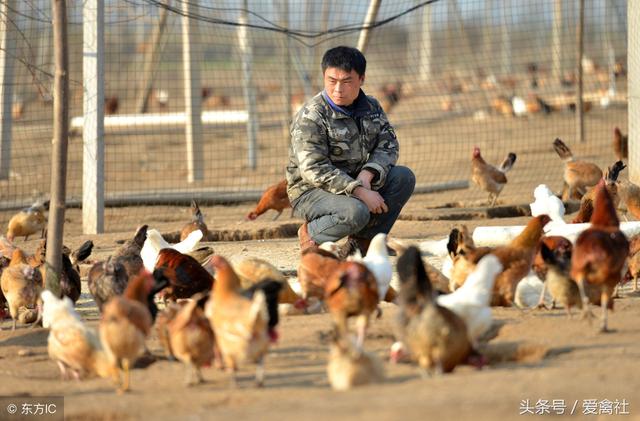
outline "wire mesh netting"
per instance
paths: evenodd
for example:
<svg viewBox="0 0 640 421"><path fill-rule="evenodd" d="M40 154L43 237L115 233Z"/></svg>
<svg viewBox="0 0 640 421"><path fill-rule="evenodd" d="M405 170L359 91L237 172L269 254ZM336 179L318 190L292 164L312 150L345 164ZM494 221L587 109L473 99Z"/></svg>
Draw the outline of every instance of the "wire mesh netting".
<svg viewBox="0 0 640 421"><path fill-rule="evenodd" d="M277 0L255 1L105 0L105 221L108 232L135 228L120 217L123 211L114 205L140 205L129 209L141 221L154 211L148 205L160 203L182 205L192 198L204 200L253 198L261 190L283 178L289 142L288 127L292 116L305 100L322 90L321 57L326 49L339 45L356 46L371 2ZM611 146L615 126L627 132L626 67L627 37L626 0L586 0L584 30L584 82L585 140L579 143L576 125L576 106L578 1L469 0L431 1L380 1L365 53L368 63L364 91L380 99L400 140L400 163L414 169L419 186L449 189L439 194L414 195L406 212L453 203L468 208L486 201L487 194L469 182L472 147L478 146L487 161L497 164L511 151L519 155L499 202L514 203L529 199L534 188L543 182L558 192L562 186L562 163L551 147L556 136L564 140L576 155L607 168L617 159ZM0 220L6 227L11 212L49 194L51 161L53 50L50 1L40 0L3 0L2 5L2 90L10 93L11 112L3 115ZM69 3L70 117L83 116L83 1ZM69 140L67 202L74 207L82 202L83 144L81 127L72 119L73 133ZM185 80L199 84L199 103L203 112L202 135L190 156L183 122L173 122L185 113ZM190 62L185 66L185 22L191 26Z"/></svg>

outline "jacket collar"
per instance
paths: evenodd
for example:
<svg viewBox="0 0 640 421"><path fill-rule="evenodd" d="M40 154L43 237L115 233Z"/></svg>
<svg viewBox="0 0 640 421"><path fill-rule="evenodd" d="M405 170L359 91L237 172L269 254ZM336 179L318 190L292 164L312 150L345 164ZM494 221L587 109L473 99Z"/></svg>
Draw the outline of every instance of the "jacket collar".
<svg viewBox="0 0 640 421"><path fill-rule="evenodd" d="M366 115L370 111L370 107L369 102L366 97L365 93L361 89L358 96L354 102L355 106L353 109L349 110L336 104L332 101L324 89L322 92L322 96L325 101L334 112L338 114L336 117L338 117L341 115L353 118L360 117Z"/></svg>

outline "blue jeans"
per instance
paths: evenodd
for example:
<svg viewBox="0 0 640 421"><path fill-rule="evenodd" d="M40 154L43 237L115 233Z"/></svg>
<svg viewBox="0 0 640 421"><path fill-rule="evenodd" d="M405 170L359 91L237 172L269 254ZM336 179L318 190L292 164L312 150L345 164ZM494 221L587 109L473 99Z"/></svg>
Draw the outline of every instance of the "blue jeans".
<svg viewBox="0 0 640 421"><path fill-rule="evenodd" d="M389 211L381 214L371 214L367 206L360 199L343 195L337 195L318 188L307 191L293 203L295 213L303 218L308 222L307 229L310 236L316 243L320 244L327 241L335 241L350 235L356 238L371 239L378 233L389 233L399 215L401 210L412 194L415 186L415 176L409 168L401 166L394 166L389 172L384 186L378 189L378 193L382 196Z"/></svg>

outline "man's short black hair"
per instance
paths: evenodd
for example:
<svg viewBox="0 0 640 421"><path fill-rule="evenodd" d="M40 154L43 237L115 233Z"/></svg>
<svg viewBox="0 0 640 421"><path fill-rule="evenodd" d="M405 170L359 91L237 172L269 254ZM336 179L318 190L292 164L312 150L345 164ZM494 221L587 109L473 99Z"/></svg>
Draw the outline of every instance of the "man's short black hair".
<svg viewBox="0 0 640 421"><path fill-rule="evenodd" d="M339 47L332 48L326 51L323 57L321 65L323 74L324 74L327 68L338 68L347 72L354 70L361 76L365 75L366 66L366 60L363 54L358 49L345 46L337 46Z"/></svg>

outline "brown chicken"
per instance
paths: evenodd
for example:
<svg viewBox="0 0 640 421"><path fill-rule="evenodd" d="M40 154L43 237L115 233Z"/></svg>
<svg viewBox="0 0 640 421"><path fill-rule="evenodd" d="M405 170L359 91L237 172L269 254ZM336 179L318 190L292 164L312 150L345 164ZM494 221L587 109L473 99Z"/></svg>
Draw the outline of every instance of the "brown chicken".
<svg viewBox="0 0 640 421"><path fill-rule="evenodd" d="M240 364L247 362L257 364L255 379L257 386L261 387L264 382L264 358L269 348L268 317L265 294L261 291L256 292L251 299L247 298L239 293L240 281L229 263L222 256L213 256L212 261L216 271L216 278L213 287L213 292L205 307L205 313L215 333L215 340L222 357L225 366L231 375L232 384L236 384L235 373Z"/></svg>
<svg viewBox="0 0 640 421"><path fill-rule="evenodd" d="M603 177L603 172L596 164L581 160L576 160L568 146L561 140L561 139L556 138L553 143L554 148L565 164L563 176L565 185L562 197L564 201L572 198L576 198L580 199L585 193L587 187L594 186Z"/></svg>
<svg viewBox="0 0 640 421"><path fill-rule="evenodd" d="M633 280L633 290L634 292L638 290L638 279L640 276L640 234L637 234L629 240L628 270L624 278L625 281Z"/></svg>
<svg viewBox="0 0 640 421"><path fill-rule="evenodd" d="M208 321L202 309L198 307L197 296L192 299L188 300L178 311L176 315L167 323L167 327L171 351L173 355L187 366L187 376L185 380L186 384L190 385L194 384L194 373L195 375L195 383L201 383L203 379L200 371L201 367L209 365L214 355L214 334Z"/></svg>
<svg viewBox="0 0 640 421"><path fill-rule="evenodd" d="M105 97L104 110L104 114L107 115L113 115L117 113L119 106L119 101L118 97L114 95L115 96L109 96Z"/></svg>
<svg viewBox="0 0 640 421"><path fill-rule="evenodd" d="M100 339L113 364L124 370L124 378L118 390L119 394L129 389L129 372L132 365L145 348L145 340L149 333L153 322L151 312L149 311L147 299L154 286L154 280L149 273L141 273L140 275L132 279L126 289L123 296L116 296L112 298L104 305L99 327Z"/></svg>
<svg viewBox="0 0 640 421"><path fill-rule="evenodd" d="M447 246L449 254L452 260L452 269L449 284L449 289L453 291L462 286L469 275L475 268L477 261L485 255L491 252L494 248L486 247L476 247L471 235L470 235L466 226L462 225L459 229L455 228L450 232L449 239Z"/></svg>
<svg viewBox="0 0 640 421"><path fill-rule="evenodd" d="M166 300L170 300L174 301L180 298L189 298L197 293L211 290L214 279L206 269L202 266L192 257L170 248L160 250L158 256L153 274L157 285L167 285L161 291L161 295Z"/></svg>
<svg viewBox="0 0 640 421"><path fill-rule="evenodd" d="M450 372L458 365L466 361L470 354L472 349L468 338L466 325L463 320L449 309L439 306L434 299L432 287L423 265L419 250L412 246L398 259L398 274L401 282L400 293L400 312L397 324L397 337L409 349L411 354L425 374Z"/></svg>
<svg viewBox="0 0 640 421"><path fill-rule="evenodd" d="M393 110L403 96L402 93L402 82L399 81L394 83L387 83L382 86L380 90L380 104L385 113L388 114Z"/></svg>
<svg viewBox="0 0 640 421"><path fill-rule="evenodd" d="M626 220L628 212L637 220L640 220L640 187L628 180L618 181L617 188L618 194L620 198L620 209Z"/></svg>
<svg viewBox="0 0 640 421"><path fill-rule="evenodd" d="M26 263L24 252L19 249L15 249L12 255L10 264L2 272L0 279L0 285L4 296L7 302L13 322L12 330L15 330L20 308L37 306L38 312L37 320L31 327L35 326L40 320L42 316L42 302L40 298L40 293L42 290L42 278L40 272Z"/></svg>
<svg viewBox="0 0 640 421"><path fill-rule="evenodd" d="M155 328L160 344L165 352L165 356L169 359L175 359L171 347L168 326L169 322L173 320L180 310L187 302L187 300L180 300L176 302L168 302L162 311L158 313L155 322Z"/></svg>
<svg viewBox="0 0 640 421"><path fill-rule="evenodd" d="M306 299L313 297L324 299L325 286L329 278L338 268L341 262L332 254L316 247L307 249L302 253L300 262L297 270L298 278L302 292L302 298Z"/></svg>
<svg viewBox="0 0 640 421"><path fill-rule="evenodd" d="M621 280L622 273L629 251L629 243L624 234L620 231L618 218L610 196L602 180L597 186L593 215L591 219L591 227L580 234L576 241L572 257L571 276L578 284L583 302L583 315L592 316L588 307L588 298L585 292L585 283L600 287L602 312L601 331L605 333L608 329L607 322L607 310L614 307L611 296L616 286Z"/></svg>
<svg viewBox="0 0 640 421"><path fill-rule="evenodd" d="M348 261L340 263L337 269L330 275L324 287L324 301L340 334L346 337L348 330L348 318L356 316L357 347L362 348L371 315L378 310L378 304L379 300L377 283L374 275L361 263Z"/></svg>
<svg viewBox="0 0 640 421"><path fill-rule="evenodd" d="M495 206L498 197L507 182L506 174L512 167L516 160L516 154L511 151L499 167L499 169L485 162L478 147L474 147L473 153L471 161L472 167L472 181L479 187L489 193L488 199L490 206Z"/></svg>
<svg viewBox="0 0 640 421"><path fill-rule="evenodd" d="M496 278L494 285L491 306L509 306L513 305L517 283L529 273L543 232L543 228L551 219L546 215L540 215L531 219L523 231L506 246L500 246L493 249L485 248L477 248L464 253L459 261L455 262L452 274L452 282L456 285L462 285L468 274L476 265L479 260L486 254L491 253L495 255L503 266L503 270ZM457 269L460 264L466 271Z"/></svg>
<svg viewBox="0 0 640 421"><path fill-rule="evenodd" d="M45 214L46 207L48 206L48 202L43 203L37 202L30 207L22 210L16 214L10 219L6 236L9 241L13 241L17 237L25 237L25 242L28 238L32 234L40 233L42 238L47 221Z"/></svg>
<svg viewBox="0 0 640 421"><path fill-rule="evenodd" d="M180 241L186 239L189 234L194 231L199 230L203 233L203 239L206 240L209 235L209 231L205 222L204 221L204 216L201 211L196 201L192 199L191 206L192 220L183 227L181 231L180 237Z"/></svg>
<svg viewBox="0 0 640 421"><path fill-rule="evenodd" d="M292 289L283 273L270 263L262 259L242 256L243 257L235 257L231 259L231 263L234 270L241 282L241 287L244 289L248 288L263 281L270 280L279 282L282 286L279 295L278 303L283 304L292 304L298 307L305 307L304 300Z"/></svg>
<svg viewBox="0 0 640 421"><path fill-rule="evenodd" d="M272 209L278 212L273 219L275 221L282 213L284 209L292 207L287 194L287 181L285 179L268 188L263 194L254 210L249 213L246 218L249 220L254 220L259 216L271 209Z"/></svg>
<svg viewBox="0 0 640 421"><path fill-rule="evenodd" d="M614 132L612 144L615 156L620 161L628 158L628 135L623 135L618 127L614 127Z"/></svg>
<svg viewBox="0 0 640 421"><path fill-rule="evenodd" d="M618 193L618 184L617 182L619 174L626 166L622 161L617 161L614 165L608 168L603 178L605 181L605 185L613 201L615 209L619 207L620 197ZM595 195L595 187L588 190L584 196L581 199L580 207L578 213L571 223L588 223L593 212L593 202Z"/></svg>

